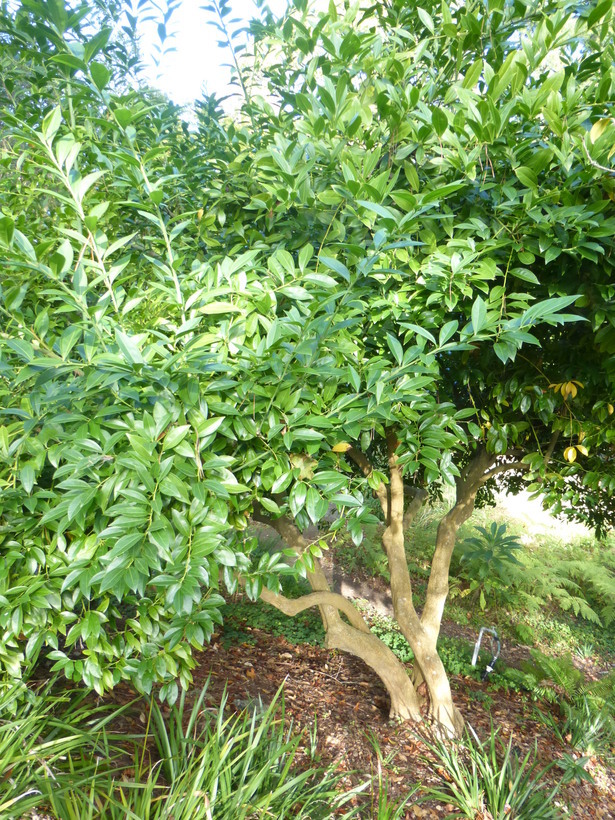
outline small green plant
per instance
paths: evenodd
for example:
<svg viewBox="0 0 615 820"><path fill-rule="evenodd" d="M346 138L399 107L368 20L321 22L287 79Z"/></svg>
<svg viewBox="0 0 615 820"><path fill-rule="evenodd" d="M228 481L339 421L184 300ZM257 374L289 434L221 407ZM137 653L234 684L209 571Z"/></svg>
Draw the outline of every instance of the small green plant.
<svg viewBox="0 0 615 820"><path fill-rule="evenodd" d="M594 643L584 642L576 646L575 653L579 658L584 660L589 659L593 656L595 652L595 648L593 644Z"/></svg>
<svg viewBox="0 0 615 820"><path fill-rule="evenodd" d="M390 789L390 781L384 771L394 762L395 753L391 753L385 758L375 735L369 733L369 739L376 756L376 772L372 779L370 814L371 820L404 820L407 816L407 807L409 802L419 789L420 784L413 784L409 786L406 795L400 799L391 798Z"/></svg>
<svg viewBox="0 0 615 820"><path fill-rule="evenodd" d="M571 657L552 658L533 649L531 662L524 666L524 683L535 696L557 706L560 715L559 720L552 714L540 711L539 716L542 722L549 726L561 742L586 755L600 755L609 748L615 737L615 674L611 674L596 682L587 682L582 672L574 666Z"/></svg>
<svg viewBox="0 0 615 820"><path fill-rule="evenodd" d="M407 641L392 618L382 615L374 615L370 620L370 628L372 632L378 636L381 641L393 651L402 662L409 663L414 659L414 655Z"/></svg>
<svg viewBox="0 0 615 820"><path fill-rule="evenodd" d="M151 699L149 727L158 751L159 761L145 765L146 736L135 750L134 777L119 777L112 771L96 771L82 765L85 761L77 755L72 757L73 784L58 790L53 783L39 778L37 786L56 815L64 820L172 820L247 820L254 817L297 818L304 820L328 820L333 814L348 819L357 815L358 807L344 811L344 806L368 785L364 784L350 790L340 789L340 777L331 770L313 766L297 767L296 758L300 739L285 720L283 700L280 691L264 710L247 710L237 713L229 711L225 695L216 711L204 708L207 683L190 707L185 693L165 713L156 700Z"/></svg>
<svg viewBox="0 0 615 820"><path fill-rule="evenodd" d="M581 757L565 753L557 762L557 766L563 771L562 783L566 784L571 782L580 783L584 781L592 783L594 782L592 775L587 771L586 766L591 758L585 756Z"/></svg>
<svg viewBox="0 0 615 820"><path fill-rule="evenodd" d="M583 692L585 681L583 673L575 667L571 657L567 656L554 658L534 649L530 650L531 661L522 664L522 670L525 675L525 681L527 688L540 698L552 703L558 703L563 700L572 701Z"/></svg>
<svg viewBox="0 0 615 820"><path fill-rule="evenodd" d="M461 817L474 818L487 812L496 820L504 820L511 817L521 820L550 820L563 816L554 802L559 786L548 788L544 781L544 776L551 766L540 768L536 748L521 758L512 745L512 736L506 744L501 739L492 725L489 738L482 743L468 731L462 743L452 743L436 737L426 741L426 745L437 762L442 786L425 788L426 796L454 805L456 812L449 817Z"/></svg>
<svg viewBox="0 0 615 820"><path fill-rule="evenodd" d="M481 609L486 609L488 605L503 600L505 590L509 587L515 568L523 566L515 554L523 548L516 535L506 535L507 525L492 522L489 528L478 526L474 528L480 535L466 538L458 546L459 578L467 581L469 585L464 591L456 594L470 594L473 600L478 600Z"/></svg>
<svg viewBox="0 0 615 820"><path fill-rule="evenodd" d="M324 642L324 630L317 610L312 609L293 617L285 615L273 607L260 601L253 602L242 601L222 606L221 611L224 618L222 641L225 646L243 643L255 643L255 636L247 629L261 629L272 635L283 637L293 644L312 644L322 646Z"/></svg>
<svg viewBox="0 0 615 820"><path fill-rule="evenodd" d="M60 793L76 775L71 762L80 759L79 778L86 782L95 775L97 768L113 767L114 752L107 742L105 727L112 718L111 710L93 706L87 702L85 691L57 693L54 689L55 679L36 692L21 683L12 683L3 690L0 696L0 818L20 817L27 811L39 805L50 790ZM127 707L121 707L114 714L119 714ZM98 758L105 762L99 764L94 761ZM84 812L80 817L88 818Z"/></svg>

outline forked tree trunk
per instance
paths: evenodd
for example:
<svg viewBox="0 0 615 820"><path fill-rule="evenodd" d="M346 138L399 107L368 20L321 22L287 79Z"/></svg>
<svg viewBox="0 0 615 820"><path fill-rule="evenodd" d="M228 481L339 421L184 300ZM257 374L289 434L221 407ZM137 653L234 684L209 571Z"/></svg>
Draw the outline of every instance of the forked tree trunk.
<svg viewBox="0 0 615 820"><path fill-rule="evenodd" d="M393 430L387 430L387 445L390 482L388 487L382 485L376 491L386 522L382 542L388 561L395 619L416 657L412 680L402 663L368 628L362 616L346 598L331 591L318 561L307 577L314 592L293 601L264 588L261 598L291 616L313 605L320 608L328 646L358 656L374 670L386 688L391 700L390 716L419 721L421 714L417 685L424 682L429 694L429 713L444 733L459 736L463 729L463 718L454 704L447 674L437 651L437 644L448 588L450 563L459 527L472 515L478 489L490 477L511 469L521 469L525 466L515 462L493 467L496 458L480 448L458 478L455 504L439 524L424 609L420 618L413 605L411 580L405 552L404 527L419 508L426 494L418 491L404 519L404 489L402 472L396 459L397 438ZM275 528L290 547L300 555L308 544L294 523L289 518L270 519L257 509L253 517ZM347 452L367 477L373 468L363 453L353 448Z"/></svg>
<svg viewBox="0 0 615 820"><path fill-rule="evenodd" d="M314 560L314 571L308 574L308 580L315 593L296 599L290 599L264 588L261 593L261 599L289 615L293 615L315 605L319 606L325 630L325 641L328 648L346 652L360 658L375 671L385 687L390 698L390 717L417 721L421 720L420 703L415 688L403 665L391 650L370 631L362 616L346 598L331 591L320 564ZM290 520L283 518L271 520L256 513L255 518L275 528L289 546L299 555L306 549L307 544L300 531ZM342 620L340 612L346 616L349 624Z"/></svg>
<svg viewBox="0 0 615 820"><path fill-rule="evenodd" d="M453 702L449 680L435 646L420 621L412 600L412 588L405 550L404 527L404 497L403 476L396 457L397 441L394 431L387 431L387 444L390 481L385 515L386 525L382 540L387 555L390 574L393 605L395 618L415 657L415 670L420 670L419 681L425 681L429 695L429 714L446 734L459 735L463 729L463 718Z"/></svg>

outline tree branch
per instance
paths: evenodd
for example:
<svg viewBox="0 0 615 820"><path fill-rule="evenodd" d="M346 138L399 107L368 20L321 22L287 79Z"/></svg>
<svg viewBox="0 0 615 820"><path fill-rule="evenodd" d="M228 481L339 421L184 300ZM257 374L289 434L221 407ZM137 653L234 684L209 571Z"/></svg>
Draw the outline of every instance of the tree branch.
<svg viewBox="0 0 615 820"><path fill-rule="evenodd" d="M544 464L546 468L552 456L557 442L560 434L560 430L555 430L552 435L548 446L545 452L544 457Z"/></svg>
<svg viewBox="0 0 615 820"><path fill-rule="evenodd" d="M489 470L481 477L480 482L482 484L499 474L512 470L520 470L525 471L530 469L530 465L523 462L516 461L518 462L511 462L498 465Z"/></svg>
<svg viewBox="0 0 615 820"><path fill-rule="evenodd" d="M271 527L277 532L290 548L294 549L299 554L303 553L307 547L308 543L297 526L286 515L276 519L271 518L263 513L261 505L256 501L253 506L252 517L253 520Z"/></svg>
<svg viewBox="0 0 615 820"><path fill-rule="evenodd" d="M605 172L611 175L615 175L615 169L600 164L591 157L587 148L584 141L581 139L581 144L584 150L586 156L588 160L593 167Z"/></svg>
<svg viewBox="0 0 615 820"><path fill-rule="evenodd" d="M362 632L371 634L369 629L363 618L350 601L340 594L326 591L318 591L304 595L297 599L291 599L263 587L260 596L262 600L272 605L287 615L294 616L303 611L315 606L331 606L346 615L351 625Z"/></svg>

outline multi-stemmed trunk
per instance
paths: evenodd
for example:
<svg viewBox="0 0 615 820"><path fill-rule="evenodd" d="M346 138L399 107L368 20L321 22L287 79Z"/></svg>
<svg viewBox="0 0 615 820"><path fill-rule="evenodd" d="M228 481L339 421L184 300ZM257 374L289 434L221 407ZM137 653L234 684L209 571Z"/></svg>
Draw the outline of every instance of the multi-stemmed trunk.
<svg viewBox="0 0 615 820"><path fill-rule="evenodd" d="M485 481L502 472L513 469L523 469L524 465L509 461L495 466L495 457L480 448L457 479L455 504L439 523L424 607L420 617L414 606L411 580L406 557L404 530L423 502L426 492L418 490L405 511L403 475L396 456L397 440L394 430L387 430L389 485L381 485L376 492L385 520L382 544L388 561L394 616L415 657L412 675L390 650L371 632L362 616L349 600L330 589L324 573L315 559L314 571L307 575L313 592L293 601L264 588L261 598L291 616L312 606L319 606L325 628L326 646L354 654L367 663L381 679L390 697L392 717L420 720L423 698L418 694L420 683L425 685L429 701L429 714L446 733L457 735L463 730L463 720L453 701L449 680L436 648L448 589L450 563L459 527L472 515L477 492ZM306 549L307 543L294 523L287 518L269 519L258 512L256 517L274 527L290 547L300 554ZM353 448L347 453L367 477L373 468L363 453Z"/></svg>

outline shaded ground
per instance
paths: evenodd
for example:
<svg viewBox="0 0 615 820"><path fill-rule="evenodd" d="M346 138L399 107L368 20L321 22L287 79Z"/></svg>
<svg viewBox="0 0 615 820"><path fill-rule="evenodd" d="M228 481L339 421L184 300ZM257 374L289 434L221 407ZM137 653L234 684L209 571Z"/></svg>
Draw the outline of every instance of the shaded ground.
<svg viewBox="0 0 615 820"><path fill-rule="evenodd" d="M434 783L435 777L428 763L420 758L427 752L413 726L388 721L388 697L377 676L357 659L309 645L291 645L283 638L273 637L259 630L251 630L254 643L224 648L219 639L198 656L194 691L198 691L209 677L208 705L215 709L226 687L231 705L239 709L270 702L279 686L283 683L286 710L297 730L306 729L306 744L310 730L316 734L318 754L322 763L337 763L355 783L375 775L378 763L371 737L375 738L381 750L392 793L402 797L413 783ZM491 719L499 728L505 742L512 734L514 746L523 754L537 743L540 760L545 764L560 757L566 751L536 718L532 702L522 694L487 691L485 685L468 678L452 679L456 702L480 738L488 734ZM615 772L593 758L587 766L596 783L569 784L562 789L562 804L569 805L570 816L582 820L593 818L615 818ZM409 807L407 817L444 818L451 808L436 803L424 804ZM561 770L555 768L554 779Z"/></svg>
<svg viewBox="0 0 615 820"><path fill-rule="evenodd" d="M239 711L268 705L282 685L286 714L296 732L303 733L301 757L307 762L310 745L321 765L335 764L346 774L345 785L355 785L371 779L374 785L365 794L361 818L372 818L371 805L377 804L378 760L373 741L377 742L383 761L381 776L386 780L390 797L403 798L414 784L438 784L433 765L426 757L428 752L415 725L392 722L388 719L389 703L387 694L376 674L356 658L308 644L296 644L245 624L242 628L251 641L225 647L224 632L215 636L210 646L195 656L194 684L187 695L191 704L208 680L205 708L216 712L226 690L228 708ZM512 735L514 748L522 756L536 744L541 767L572 751L561 744L537 718L534 704L526 694L489 690L487 685L468 677L456 676L451 679L456 702L467 721L481 739L488 736L492 720L506 743ZM560 792L562 816L582 820L615 818L615 771L593 757L586 765L595 782L568 783ZM436 802L416 802L411 798L404 820L445 818L453 808ZM148 706L143 702L124 714L114 728L124 734L144 733ZM105 700L122 705L136 696L126 684L119 685ZM475 641L475 630L445 622L443 632ZM528 650L524 647L508 647L508 663L512 653L521 657ZM554 783L562 773L556 766L550 774ZM45 815L31 813L28 818L51 820ZM156 757L153 742L148 744L151 757ZM597 675L599 670L590 667L587 671ZM490 815L482 816L476 820L489 820Z"/></svg>

